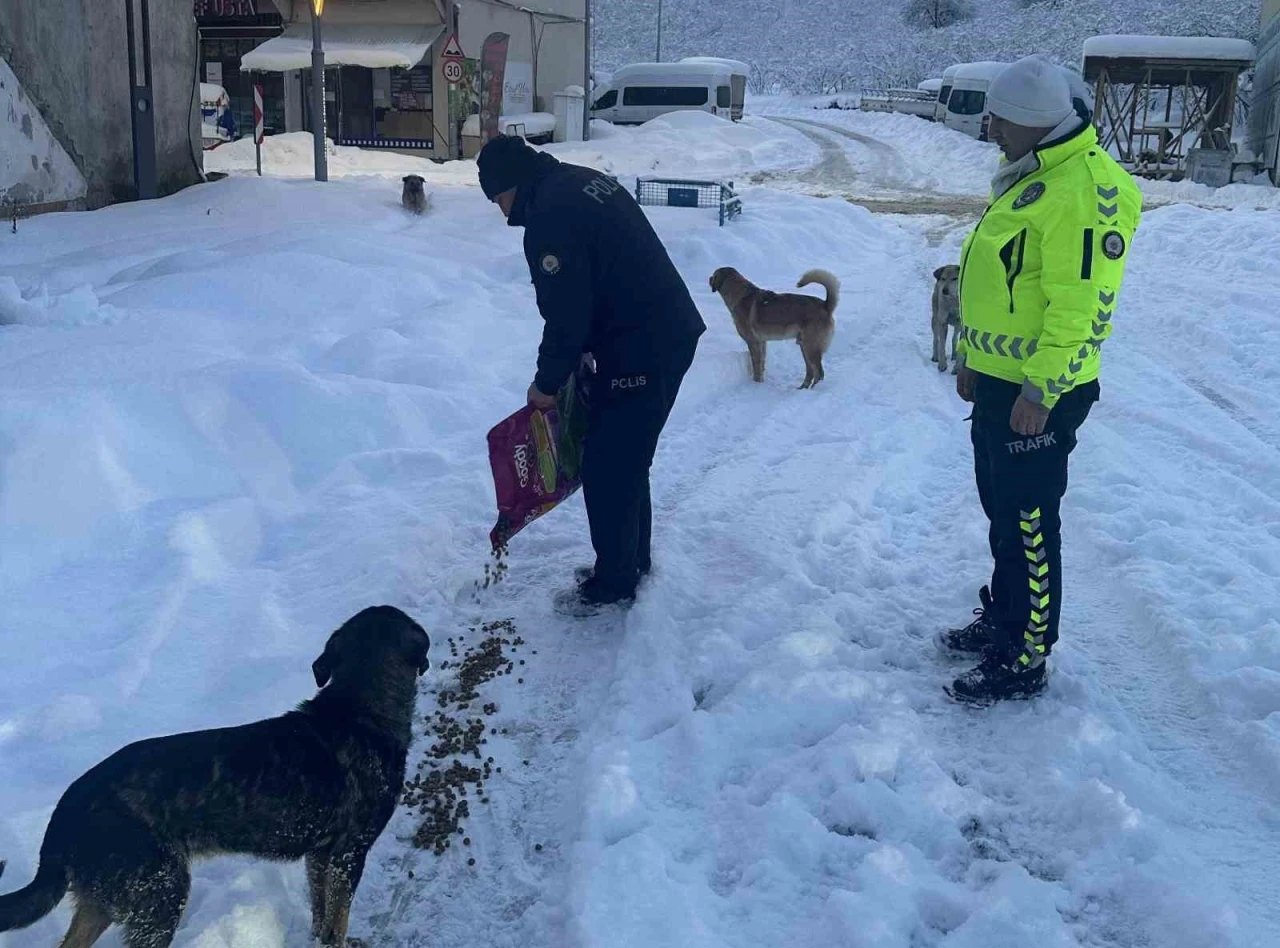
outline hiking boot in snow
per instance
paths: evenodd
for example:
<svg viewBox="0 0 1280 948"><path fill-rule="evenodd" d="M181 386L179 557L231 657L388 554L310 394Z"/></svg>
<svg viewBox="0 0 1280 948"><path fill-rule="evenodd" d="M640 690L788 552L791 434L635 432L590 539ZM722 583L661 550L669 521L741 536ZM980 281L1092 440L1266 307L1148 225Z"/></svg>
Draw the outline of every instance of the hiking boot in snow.
<svg viewBox="0 0 1280 948"><path fill-rule="evenodd" d="M1041 660L1039 665L1031 666L1022 662L1022 656L1008 657L989 653L978 666L957 678L946 692L954 699L960 702L981 706L988 706L1002 700L1024 700L1034 697L1044 691L1047 685L1047 664Z"/></svg>
<svg viewBox="0 0 1280 948"><path fill-rule="evenodd" d="M634 594L622 595L605 588L592 577L581 583L575 589L562 591L554 597L553 608L558 614L573 618L589 618L600 614L611 607L627 608L634 603Z"/></svg>
<svg viewBox="0 0 1280 948"><path fill-rule="evenodd" d="M574 580L580 585L587 582L594 577L594 566L583 566L574 570ZM639 574L642 579L648 576L651 571L651 567L647 566L639 569Z"/></svg>
<svg viewBox="0 0 1280 948"><path fill-rule="evenodd" d="M995 630L993 601L988 587L984 586L980 591L981 607L974 610L975 620L964 628L944 631L935 635L935 642L940 652L950 658L967 658L979 655L993 644Z"/></svg>

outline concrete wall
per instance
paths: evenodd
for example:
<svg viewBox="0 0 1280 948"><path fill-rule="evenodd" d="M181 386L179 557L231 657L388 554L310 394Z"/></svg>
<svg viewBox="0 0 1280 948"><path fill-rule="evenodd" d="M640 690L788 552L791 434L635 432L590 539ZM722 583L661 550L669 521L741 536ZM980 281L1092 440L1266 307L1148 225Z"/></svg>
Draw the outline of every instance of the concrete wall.
<svg viewBox="0 0 1280 948"><path fill-rule="evenodd" d="M39 111L25 94L16 76L4 60L0 58L0 212L10 203L29 208L35 206L61 209L80 206L86 194L87 185L79 170L50 131Z"/></svg>
<svg viewBox="0 0 1280 948"><path fill-rule="evenodd" d="M3 0L0 4L0 58L5 59L86 181L88 207L134 198L125 3L94 0ZM150 0L159 193L170 193L201 179L191 154L199 161L200 137L198 106L194 84L197 53L196 30L191 0Z"/></svg>
<svg viewBox="0 0 1280 948"><path fill-rule="evenodd" d="M1249 143L1251 148L1267 165L1274 183L1280 184L1280 174L1277 170L1280 160L1276 143L1280 135L1280 0L1267 0L1263 8L1262 21L1250 114Z"/></svg>

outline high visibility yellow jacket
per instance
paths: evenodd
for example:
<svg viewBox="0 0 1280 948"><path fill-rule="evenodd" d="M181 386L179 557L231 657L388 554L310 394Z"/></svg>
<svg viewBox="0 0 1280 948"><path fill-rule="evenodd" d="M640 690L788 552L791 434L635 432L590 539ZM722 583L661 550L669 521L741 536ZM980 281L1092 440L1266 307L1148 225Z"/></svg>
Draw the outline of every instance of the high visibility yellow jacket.
<svg viewBox="0 0 1280 948"><path fill-rule="evenodd" d="M1129 248L1141 214L1142 196L1132 179L1099 145L1095 129L1090 125L1066 140L1037 151L1040 167L993 201L963 247L960 283L962 333L958 351L971 370L1023 385L1023 394L1050 409L1070 389L1099 377L1099 348L1109 336Z"/></svg>

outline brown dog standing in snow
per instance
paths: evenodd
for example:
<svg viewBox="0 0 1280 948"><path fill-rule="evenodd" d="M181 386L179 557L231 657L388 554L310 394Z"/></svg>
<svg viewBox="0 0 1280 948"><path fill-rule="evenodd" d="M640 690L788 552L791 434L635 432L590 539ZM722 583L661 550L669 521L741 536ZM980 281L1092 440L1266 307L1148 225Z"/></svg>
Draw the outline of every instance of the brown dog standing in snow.
<svg viewBox="0 0 1280 948"><path fill-rule="evenodd" d="M763 381L766 361L766 344L771 341L797 340L804 358L807 373L801 389L811 388L825 377L822 360L831 343L835 328L834 313L838 304L840 284L837 278L823 270L809 270L798 280L797 287L818 283L826 289L826 300L803 294L781 294L758 288L733 268L719 268L710 278L710 289L719 294L732 315L736 329L747 345L751 359L752 377L757 382Z"/></svg>

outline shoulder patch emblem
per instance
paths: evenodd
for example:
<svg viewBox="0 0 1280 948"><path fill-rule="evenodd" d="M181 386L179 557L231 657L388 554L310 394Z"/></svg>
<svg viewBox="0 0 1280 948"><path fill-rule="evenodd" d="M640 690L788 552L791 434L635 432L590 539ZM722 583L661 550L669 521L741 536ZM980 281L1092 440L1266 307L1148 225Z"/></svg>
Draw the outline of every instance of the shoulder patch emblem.
<svg viewBox="0 0 1280 948"><path fill-rule="evenodd" d="M1102 246L1103 252L1108 259L1113 260L1119 260L1124 254L1126 250L1126 243L1124 237L1119 232L1113 231L1106 233L1102 240Z"/></svg>
<svg viewBox="0 0 1280 948"><path fill-rule="evenodd" d="M1013 204L1013 209L1018 210L1022 209L1036 202L1045 194L1046 188L1042 182L1036 182L1027 186L1015 200Z"/></svg>
<svg viewBox="0 0 1280 948"><path fill-rule="evenodd" d="M561 270L561 263L559 259L555 254L547 253L540 258L540 268L545 275L552 276L558 274Z"/></svg>

